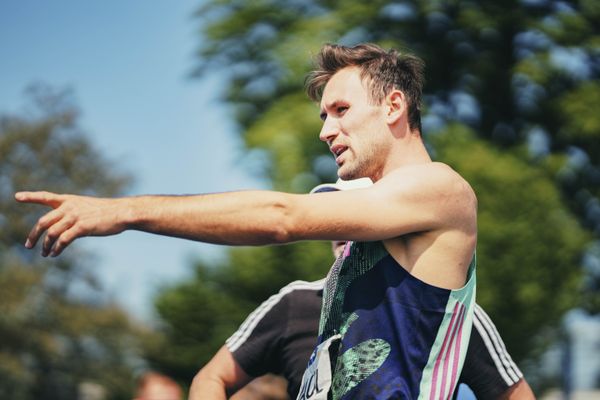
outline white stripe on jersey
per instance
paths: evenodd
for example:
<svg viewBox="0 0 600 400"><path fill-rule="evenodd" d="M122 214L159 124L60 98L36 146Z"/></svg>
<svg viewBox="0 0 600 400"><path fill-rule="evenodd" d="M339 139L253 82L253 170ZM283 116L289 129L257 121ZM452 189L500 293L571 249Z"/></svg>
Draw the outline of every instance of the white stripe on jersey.
<svg viewBox="0 0 600 400"><path fill-rule="evenodd" d="M294 281L284 287L276 294L271 296L265 301L255 310L250 314L234 334L226 340L226 345L230 352L235 352L246 341L263 317L286 295L297 290L312 290L317 291L323 289L325 278L320 280L312 282L300 281Z"/></svg>
<svg viewBox="0 0 600 400"><path fill-rule="evenodd" d="M483 340L489 353L493 360L498 371L508 386L512 386L516 383L523 377L522 373L513 361L506 349L505 345L500 336L495 326L489 317L480 306L476 304L473 323Z"/></svg>

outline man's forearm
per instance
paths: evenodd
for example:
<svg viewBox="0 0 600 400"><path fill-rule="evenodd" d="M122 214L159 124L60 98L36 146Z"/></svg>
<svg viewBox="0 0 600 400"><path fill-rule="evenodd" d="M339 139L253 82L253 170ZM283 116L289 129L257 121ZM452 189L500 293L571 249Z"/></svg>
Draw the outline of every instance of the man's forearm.
<svg viewBox="0 0 600 400"><path fill-rule="evenodd" d="M286 221L289 211L292 195L276 192L243 191L230 193L189 196L145 196L129 198L129 211L128 229L132 229L216 244L237 245L258 245L282 243L289 240Z"/></svg>

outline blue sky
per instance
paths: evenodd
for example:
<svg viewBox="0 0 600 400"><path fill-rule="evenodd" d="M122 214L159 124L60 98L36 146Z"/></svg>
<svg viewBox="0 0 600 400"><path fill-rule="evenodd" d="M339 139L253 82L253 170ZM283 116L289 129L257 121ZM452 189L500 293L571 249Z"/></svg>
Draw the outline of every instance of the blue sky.
<svg viewBox="0 0 600 400"><path fill-rule="evenodd" d="M62 0L43 2L24 0L2 0L0 7L0 112L19 112L25 104L24 89L30 84L40 82L59 88L71 88L82 113L80 125L102 152L137 178L131 194L156 193L173 194L210 192L264 187L264 183L253 178L243 169L241 147L227 109L217 98L223 81L217 74L201 79L190 79L189 74L194 65L194 51L200 43L199 28L191 13L202 3L196 0L160 1L149 2L140 0L89 2ZM77 245L86 247L98 258L97 272L107 291L137 317L147 320L152 317L151 297L162 284L184 279L194 258L219 256L223 248L181 240L133 232L127 232L116 237L79 240Z"/></svg>

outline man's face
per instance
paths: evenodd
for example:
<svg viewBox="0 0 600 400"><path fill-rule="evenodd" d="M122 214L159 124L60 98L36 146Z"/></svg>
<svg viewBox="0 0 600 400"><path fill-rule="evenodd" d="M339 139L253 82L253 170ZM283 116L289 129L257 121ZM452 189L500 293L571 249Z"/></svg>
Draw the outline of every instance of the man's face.
<svg viewBox="0 0 600 400"><path fill-rule="evenodd" d="M387 157L390 147L391 136L386 122L386 111L385 102L380 105L371 104L366 84L360 79L360 70L355 67L347 67L334 74L325 87L321 103L321 117L323 125L320 135L320 139L328 144L335 158L338 168L338 177L347 180L365 177L377 178Z"/></svg>

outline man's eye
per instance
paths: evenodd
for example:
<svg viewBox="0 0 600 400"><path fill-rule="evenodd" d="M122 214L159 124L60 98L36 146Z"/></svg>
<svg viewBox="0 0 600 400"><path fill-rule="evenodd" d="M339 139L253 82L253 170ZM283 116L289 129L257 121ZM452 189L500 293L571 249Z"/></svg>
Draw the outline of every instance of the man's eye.
<svg viewBox="0 0 600 400"><path fill-rule="evenodd" d="M325 121L327 117L327 114L325 113L321 113L320 115L320 119L323 121Z"/></svg>
<svg viewBox="0 0 600 400"><path fill-rule="evenodd" d="M348 107L346 106L341 106L336 108L338 109L336 110L338 114L343 114L346 110L347 112Z"/></svg>

